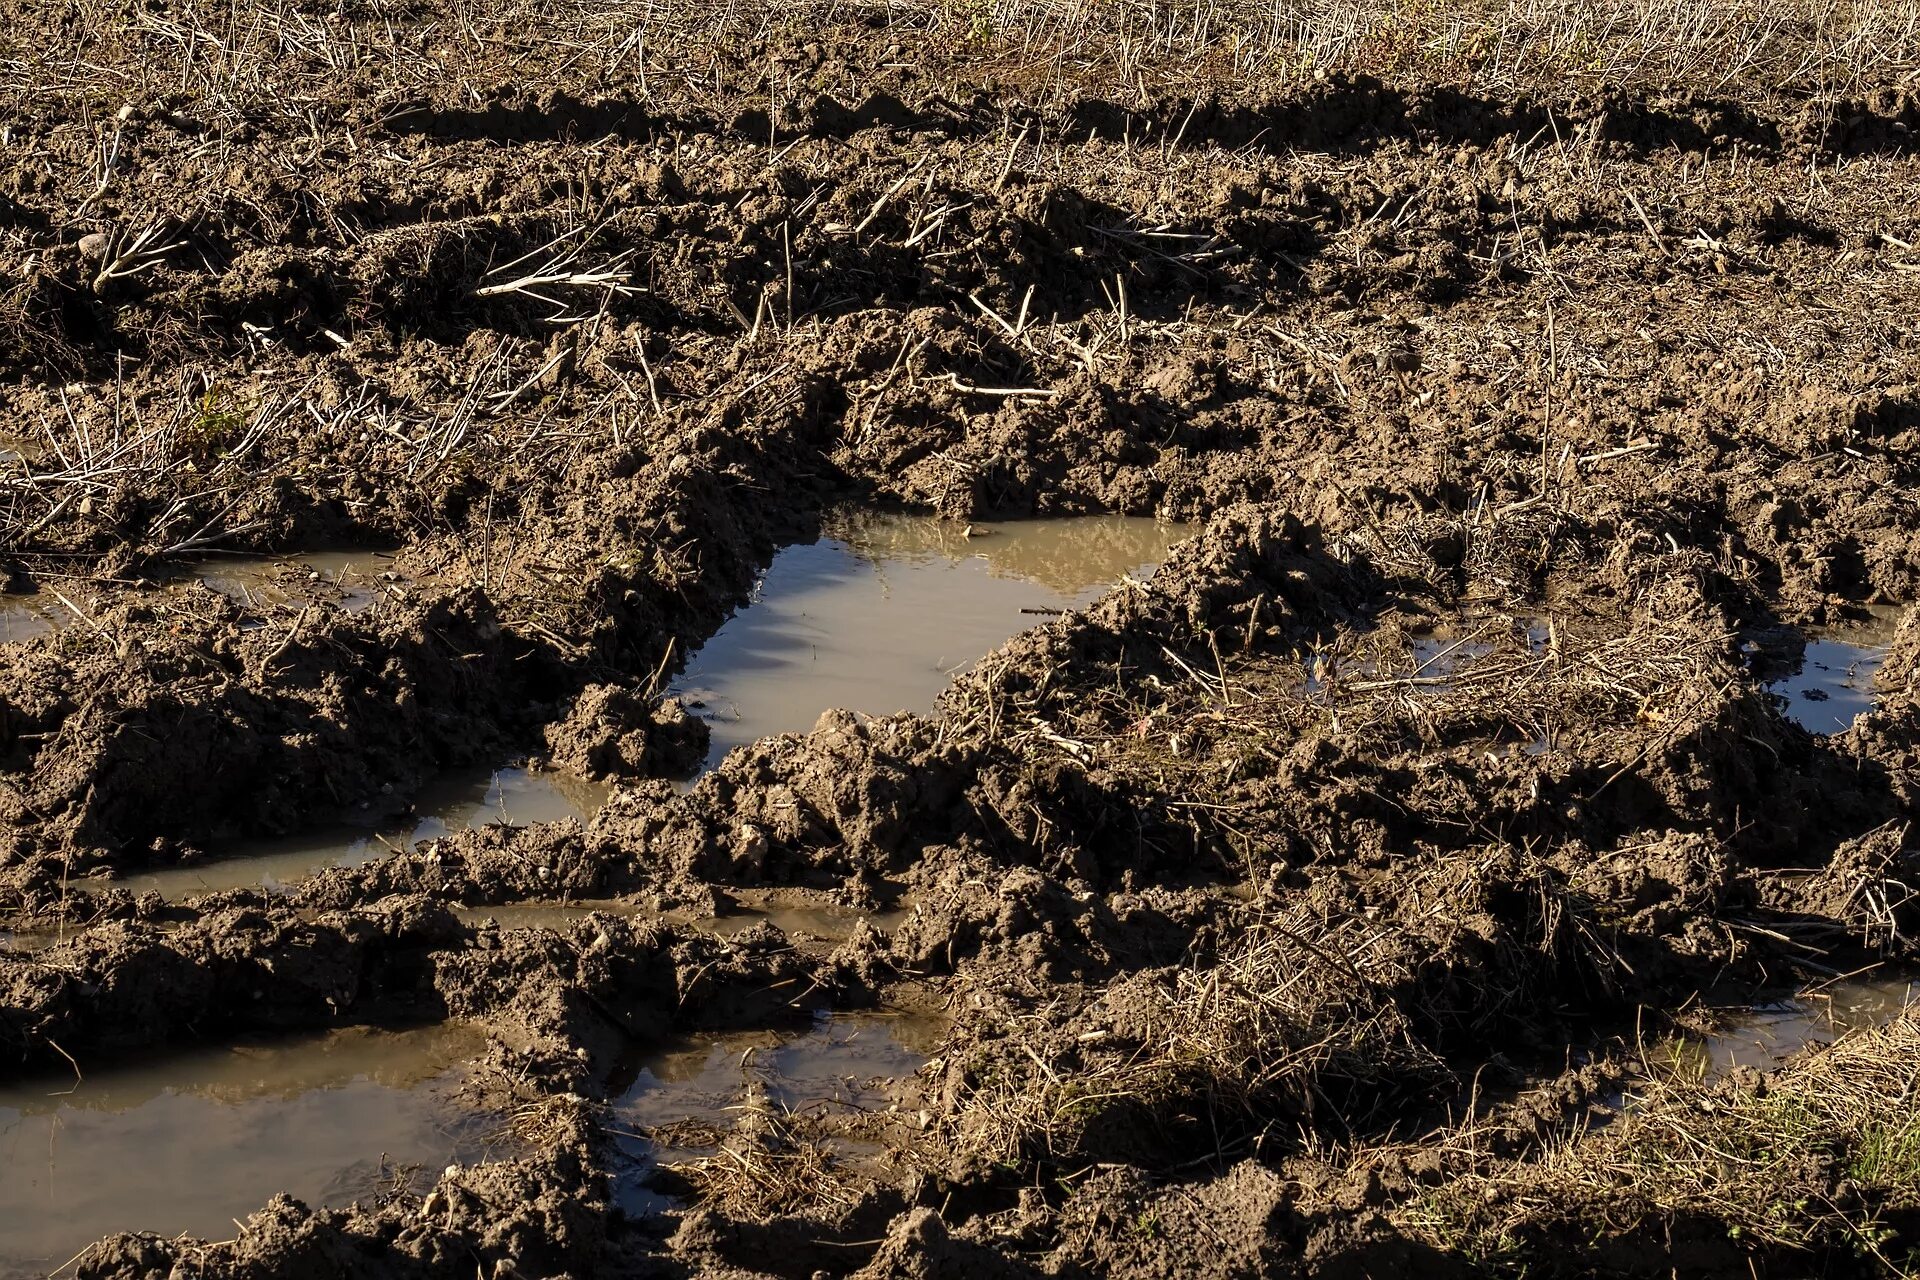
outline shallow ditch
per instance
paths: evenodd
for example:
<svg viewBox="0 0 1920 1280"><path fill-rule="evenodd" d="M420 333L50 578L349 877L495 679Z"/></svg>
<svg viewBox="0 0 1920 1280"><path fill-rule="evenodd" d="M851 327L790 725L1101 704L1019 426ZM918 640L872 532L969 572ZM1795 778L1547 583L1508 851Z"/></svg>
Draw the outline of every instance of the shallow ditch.
<svg viewBox="0 0 1920 1280"><path fill-rule="evenodd" d="M0 1205L1 1254L12 1266L53 1267L102 1234L125 1229L222 1237L273 1188L321 1206L380 1192L414 1165L434 1168L484 1151L491 1122L445 1105L476 1045L449 1030L410 1033L352 1032L186 1056L84 1079L21 1087L0 1100L13 1172ZM1187 531L1151 521L1100 517L967 528L928 518L896 515L838 518L819 542L780 553L751 600L695 655L673 689L713 725L712 763L726 750L776 732L807 729L828 709L929 711L955 672L1021 631L1091 602L1127 575L1146 578ZM632 1057L609 1089L625 1161L621 1200L635 1213L678 1193L671 1166L712 1156L750 1098L773 1108L841 1161L877 1158L891 1126L916 1123L900 1106L947 1024L945 1018L894 1014L820 1015L811 1029L711 1037ZM448 779L417 799L412 817L385 825L352 825L225 847L213 861L118 879L123 888L177 900L228 889L284 888L326 867L364 863L402 846L482 824L591 820L612 789L558 772L511 766ZM467 924L563 930L595 911L671 918L724 937L769 923L791 936L842 942L864 923L891 930L907 911L861 912L803 892L738 892L719 913L698 917L629 901L531 901L459 912ZM341 608L377 601L381 570L346 559L231 564L198 572L201 580L251 606L295 604L311 586L335 593ZM24 951L44 939L23 934L7 944Z"/></svg>
<svg viewBox="0 0 1920 1280"><path fill-rule="evenodd" d="M392 569L392 554L365 550L332 550L273 557L209 554L172 564L157 589L168 593L197 582L251 609L320 607L333 608L349 614L363 611L389 596L405 596L409 583ZM30 591L0 593L0 644L22 643L63 629L90 616L76 595L51 580ZM256 627L266 624L257 618L244 625Z"/></svg>
<svg viewBox="0 0 1920 1280"><path fill-rule="evenodd" d="M274 1190L283 1190L313 1206L339 1206L397 1187L418 1185L448 1164L501 1154L499 1119L460 1105L453 1097L467 1061L485 1046L480 1033L455 1024L400 1030L357 1028L274 1042L193 1052L74 1078L25 1081L0 1091L0 1275L45 1274L106 1234L130 1230L223 1239Z"/></svg>
<svg viewBox="0 0 1920 1280"><path fill-rule="evenodd" d="M156 892L171 901L213 892L264 887L276 892L330 867L360 865L417 842L492 823L523 825L574 818L586 822L605 800L611 788L564 773L515 767L444 777L416 800L415 816L379 826L345 825L289 837L239 843L211 861L123 877L114 882L137 894Z"/></svg>
<svg viewBox="0 0 1920 1280"><path fill-rule="evenodd" d="M621 899L585 899L569 901L525 901L497 906L455 908L455 915L469 925L491 924L504 929L543 928L562 931L598 912L633 917L644 916L690 925L720 937L732 937L765 923L792 937L803 935L836 943L851 937L862 922L886 932L896 927L910 912L905 906L883 911L862 911L823 902L802 893L740 892L722 915L700 915L683 910L656 910L643 904Z"/></svg>

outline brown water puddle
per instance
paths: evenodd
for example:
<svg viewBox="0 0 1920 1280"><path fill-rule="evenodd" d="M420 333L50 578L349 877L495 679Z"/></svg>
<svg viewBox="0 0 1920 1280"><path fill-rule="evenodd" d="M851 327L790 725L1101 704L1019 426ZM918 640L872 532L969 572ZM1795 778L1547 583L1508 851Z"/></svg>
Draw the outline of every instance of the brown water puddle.
<svg viewBox="0 0 1920 1280"><path fill-rule="evenodd" d="M357 550L312 552L288 557L205 556L183 565L181 575L195 579L249 608L329 603L348 613L358 613L390 595L404 596L409 588L392 567L392 554Z"/></svg>
<svg viewBox="0 0 1920 1280"><path fill-rule="evenodd" d="M882 932L891 932L909 916L911 907L905 904L889 910L864 911L809 896L778 890L737 890L733 907L723 916L692 917L690 923L720 937L732 937L767 922L789 936L803 934L833 942L847 941L863 921Z"/></svg>
<svg viewBox="0 0 1920 1280"><path fill-rule="evenodd" d="M450 1163L484 1156L497 1121L451 1104L449 1094L463 1077L463 1064L484 1049L484 1038L466 1027L442 1026L400 1031L356 1028L288 1041L191 1053L157 1063L0 1088L0 1274L45 1274L109 1232L138 1230L224 1239L273 1192L284 1190L314 1207L343 1205L411 1180L413 1166L433 1175Z"/></svg>
<svg viewBox="0 0 1920 1280"><path fill-rule="evenodd" d="M878 1154L881 1144L859 1138L863 1124L891 1117L906 1093L905 1086L935 1053L951 1022L943 1016L893 1010L820 1015L804 1033L752 1032L696 1037L631 1063L632 1079L613 1101L612 1127L631 1166L618 1181L617 1199L630 1214L656 1211L667 1203L647 1187L656 1167L710 1157L739 1121L753 1091L789 1123L797 1116L825 1122L819 1127L835 1134L821 1143L838 1156L855 1160Z"/></svg>
<svg viewBox="0 0 1920 1280"><path fill-rule="evenodd" d="M1452 679L1498 651L1504 634L1518 627L1531 654L1544 647L1549 630L1544 622L1497 617L1467 618L1417 628L1404 633L1403 646L1381 651L1374 636L1358 637L1361 653L1342 653L1332 649L1314 651L1306 656L1307 677L1301 690L1310 701L1324 696L1335 681L1399 680L1407 682L1409 694L1443 693L1452 689Z"/></svg>
<svg viewBox="0 0 1920 1280"><path fill-rule="evenodd" d="M0 594L0 644L21 643L58 630L75 620L75 615L45 590L24 594Z"/></svg>
<svg viewBox="0 0 1920 1280"><path fill-rule="evenodd" d="M1914 1002L1917 994L1913 984L1905 979L1836 982L1790 999L1762 1004L1736 1018L1724 1031L1707 1038L1702 1047L1707 1055L1709 1076L1718 1076L1742 1066L1766 1070L1807 1047L1830 1044L1845 1033L1884 1026Z"/></svg>
<svg viewBox="0 0 1920 1280"><path fill-rule="evenodd" d="M713 736L709 762L768 735L808 730L831 707L873 714L928 710L956 673L1051 614L1086 607L1127 576L1145 579L1192 530L1143 518L1083 517L964 526L924 516L860 514L829 521L819 542L783 549L765 574L752 604L738 612L692 658L671 689L709 722Z"/></svg>
<svg viewBox="0 0 1920 1280"><path fill-rule="evenodd" d="M1804 1049L1830 1044L1843 1035L1886 1025L1920 997L1920 988L1906 978L1836 981L1789 998L1772 1001L1727 1014L1719 1030L1703 1037L1665 1043L1652 1052L1657 1065L1686 1079L1716 1080L1741 1067L1767 1071Z"/></svg>
<svg viewBox="0 0 1920 1280"><path fill-rule="evenodd" d="M378 828L345 826L283 839L246 842L234 856L196 865L124 877L112 882L137 894L156 891L171 901L216 891L265 887L274 892L330 867L360 865L418 841L444 837L456 831L493 823L523 825L572 818L585 822L599 809L611 788L562 773L510 768L442 780L420 795L416 817Z"/></svg>
<svg viewBox="0 0 1920 1280"><path fill-rule="evenodd" d="M63 932L58 926L46 929L12 930L0 930L0 950L24 953L29 953L42 950L61 941L63 937Z"/></svg>

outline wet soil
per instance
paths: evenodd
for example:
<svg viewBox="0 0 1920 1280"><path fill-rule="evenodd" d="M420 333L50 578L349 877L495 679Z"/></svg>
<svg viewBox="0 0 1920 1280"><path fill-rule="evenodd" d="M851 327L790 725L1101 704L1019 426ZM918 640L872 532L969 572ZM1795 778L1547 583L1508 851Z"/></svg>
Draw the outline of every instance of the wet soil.
<svg viewBox="0 0 1920 1280"><path fill-rule="evenodd" d="M1524 86L1380 28L1372 68L1243 60L1243 41L1136 32L1126 5L1015 32L1004 7L613 13L562 6L123 13L16 7L0 197L0 998L0 1077L161 1092L114 1112L16 1100L20 1134L80 1148L50 1174L108 1168L163 1110L184 1212L163 1222L103 1174L73 1229L77 1277L761 1275L1898 1275L1919 1249L1913 1015L1890 1006L1821 1046L1684 1075L1647 1054L1725 1010L1920 960L1920 397L1917 106L1897 56L1813 84L1772 60L1622 79L1587 52ZM415 1095L391 1025L465 1026L452 1128L504 1126L513 1144L368 1184ZM174 1083L347 1040L369 1057L234 1103Z"/></svg>
<svg viewBox="0 0 1920 1280"><path fill-rule="evenodd" d="M890 1013L823 1016L806 1033L736 1033L720 1038L705 1038L653 1052L631 1064L632 1082L612 1102L616 1123L629 1131L628 1150L641 1164L641 1171L628 1175L644 1190L648 1165L674 1165L714 1156L737 1124L750 1094L781 1113L788 1124L806 1123L827 1150L840 1156L880 1156L888 1127L918 1126L917 1116L901 1117L902 1105L915 1100L917 1076L939 1044L947 1020Z"/></svg>

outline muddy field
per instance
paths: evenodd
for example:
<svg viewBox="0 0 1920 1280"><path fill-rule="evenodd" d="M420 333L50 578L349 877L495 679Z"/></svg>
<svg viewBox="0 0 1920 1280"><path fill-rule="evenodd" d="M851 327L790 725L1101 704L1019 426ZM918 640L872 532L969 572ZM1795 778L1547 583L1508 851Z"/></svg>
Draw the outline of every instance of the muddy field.
<svg viewBox="0 0 1920 1280"><path fill-rule="evenodd" d="M1022 0L681 8L552 0L25 4L0 50L0 1274L112 1277L1901 1275L1920 1269L1920 835L1920 12L1907 0L1824 7L1161 5Z"/></svg>

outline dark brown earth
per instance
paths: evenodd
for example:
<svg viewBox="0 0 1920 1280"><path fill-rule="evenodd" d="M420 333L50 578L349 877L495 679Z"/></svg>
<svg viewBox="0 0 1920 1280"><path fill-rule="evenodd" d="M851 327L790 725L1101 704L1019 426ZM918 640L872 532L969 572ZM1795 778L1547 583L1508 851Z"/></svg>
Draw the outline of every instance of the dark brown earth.
<svg viewBox="0 0 1920 1280"><path fill-rule="evenodd" d="M1900 47L1809 84L1788 31L1725 76L1648 60L1638 73L1496 74L1396 27L1331 66L1234 70L1221 42L1130 44L1103 16L1080 34L983 5L661 20L437 5L97 11L14 4L0 189L0 561L10 593L60 594L70 625L0 650L0 924L64 940L0 954L0 1073L60 1075L186 1043L400 1018L472 1020L494 1037L473 1100L517 1115L529 1155L449 1172L427 1193L322 1211L277 1197L224 1243L114 1237L75 1262L77 1276L1820 1275L1904 1274L1920 1254L1920 1144L1911 1016L1770 1073L1702 1083L1664 1073L1647 1047L1766 993L1920 959L1920 611L1920 88ZM1153 578L1019 636L954 681L931 716L827 714L811 733L763 740L681 789L707 742L665 681L747 596L769 559L841 505L928 510L957 521L1116 512L1200 523ZM659 1174L672 1209L631 1215L612 1101L630 1055L686 1031L805 1028L812 1014L904 1005L944 1011L946 1038L848 1159L819 1117L748 1107L713 1163ZM295 886L169 904L114 883L234 841L403 811L438 772L525 757L621 785L591 821L475 828ZM1787 717L1755 660L1876 611L1903 617L1865 716L1827 737ZM180 576L205 549L281 554L349 546L397 553L377 604L351 614L319 587L247 604ZM850 921L839 938L692 926L767 891L802 893ZM452 910L580 898L623 903L558 930L466 924Z"/></svg>

